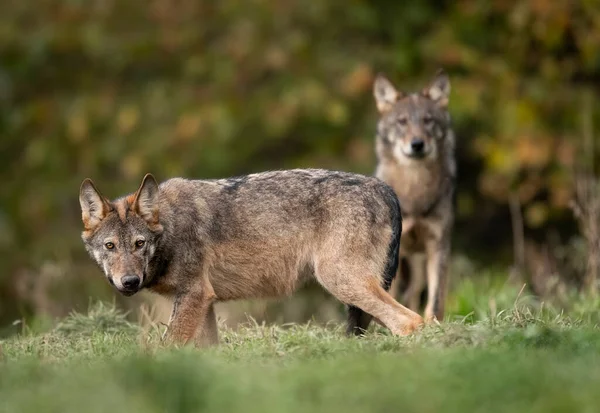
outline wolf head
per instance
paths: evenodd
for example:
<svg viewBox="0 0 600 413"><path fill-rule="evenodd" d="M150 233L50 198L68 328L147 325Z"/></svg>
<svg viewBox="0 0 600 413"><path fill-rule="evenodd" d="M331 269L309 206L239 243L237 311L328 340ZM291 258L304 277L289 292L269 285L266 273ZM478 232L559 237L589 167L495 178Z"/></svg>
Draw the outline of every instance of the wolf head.
<svg viewBox="0 0 600 413"><path fill-rule="evenodd" d="M110 282L121 293L128 296L135 294L148 282L148 267L157 249L163 229L159 221L158 200L158 184L152 175L147 174L135 194L110 202L100 193L90 179L84 180L81 186L79 199L81 207L84 227L82 238L86 248L90 255L98 264Z"/></svg>
<svg viewBox="0 0 600 413"><path fill-rule="evenodd" d="M378 143L378 155L401 164L436 159L439 155L450 121L447 109L450 90L449 77L440 69L431 84L419 93L410 94L399 91L382 75L378 75L374 83L374 96L380 116L377 127Z"/></svg>

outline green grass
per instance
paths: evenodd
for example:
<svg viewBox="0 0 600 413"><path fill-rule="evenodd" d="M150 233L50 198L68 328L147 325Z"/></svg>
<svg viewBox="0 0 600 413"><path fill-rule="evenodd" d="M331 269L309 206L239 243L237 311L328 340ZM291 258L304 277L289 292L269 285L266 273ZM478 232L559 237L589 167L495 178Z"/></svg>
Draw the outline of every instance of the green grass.
<svg viewBox="0 0 600 413"><path fill-rule="evenodd" d="M472 302L480 307L468 310L468 297L479 297L474 286L462 286L462 300L454 300L455 317L439 326L429 326L411 337L395 338L379 327L361 339L346 338L340 325L319 326L313 325L270 326L249 324L237 330L221 329L221 346L212 349L166 348L159 343L160 329L143 331L113 308L103 305L94 306L87 315L73 314L50 331L42 334L24 334L0 341L0 411L13 412L262 412L561 412L594 412L600 405L600 331L597 327L599 308L595 303L576 306L566 315L549 307L537 304L517 291L499 293L488 311L490 301Z"/></svg>

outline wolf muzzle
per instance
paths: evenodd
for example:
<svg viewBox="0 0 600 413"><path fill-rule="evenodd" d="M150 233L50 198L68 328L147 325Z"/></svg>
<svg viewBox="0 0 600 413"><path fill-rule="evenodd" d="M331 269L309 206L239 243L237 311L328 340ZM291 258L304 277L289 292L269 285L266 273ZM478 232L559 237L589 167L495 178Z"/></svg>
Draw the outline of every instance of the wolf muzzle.
<svg viewBox="0 0 600 413"><path fill-rule="evenodd" d="M126 275L121 278L121 282L122 288L116 287L123 295L130 296L134 294L139 291L141 284L141 278L136 275Z"/></svg>

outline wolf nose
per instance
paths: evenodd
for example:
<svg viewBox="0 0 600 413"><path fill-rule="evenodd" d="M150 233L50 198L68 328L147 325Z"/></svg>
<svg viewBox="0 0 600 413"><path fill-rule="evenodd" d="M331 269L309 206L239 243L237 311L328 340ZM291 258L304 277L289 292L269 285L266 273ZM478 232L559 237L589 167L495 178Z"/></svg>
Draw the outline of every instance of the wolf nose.
<svg viewBox="0 0 600 413"><path fill-rule="evenodd" d="M130 290L134 290L138 288L140 284L140 278L136 275L127 275L122 278L122 284L125 289Z"/></svg>
<svg viewBox="0 0 600 413"><path fill-rule="evenodd" d="M417 138L413 138L413 139L411 142L411 147L414 152L422 152L424 148L424 141L421 139Z"/></svg>

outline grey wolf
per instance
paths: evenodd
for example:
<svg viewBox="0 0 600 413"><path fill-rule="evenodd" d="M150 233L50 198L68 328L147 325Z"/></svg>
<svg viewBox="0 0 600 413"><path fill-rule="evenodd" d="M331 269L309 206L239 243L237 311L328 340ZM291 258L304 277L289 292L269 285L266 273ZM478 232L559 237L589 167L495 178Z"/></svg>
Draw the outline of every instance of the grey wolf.
<svg viewBox="0 0 600 413"><path fill-rule="evenodd" d="M410 270L408 278L408 284L402 293L401 301L415 311L419 310L421 293L426 279L427 299L424 315L427 320L437 319L442 320L444 315L451 244L451 235L454 219L454 208L453 199L456 179L455 140L448 109L450 82L447 74L439 70L432 82L418 93L408 93L397 90L390 81L380 74L376 78L374 84L374 95L379 115L377 126L376 151L378 162L375 175L390 185L398 196L402 211L404 231L401 242L400 255L407 263ZM398 282L393 282L392 295L398 294Z"/></svg>
<svg viewBox="0 0 600 413"><path fill-rule="evenodd" d="M174 306L164 339L176 343L216 344L218 340L214 304L221 301L289 295L306 280L313 277L334 296L348 306L348 334L359 334L366 329L372 317L396 335L407 335L423 322L421 316L399 304L387 291L397 270L401 220L399 205L392 188L377 178L348 173L312 169L265 172L226 179L206 180L170 179L159 185L151 174L146 175L135 193L110 201L99 192L91 180L84 180L80 189L80 202L84 227L82 238L89 254L98 264L111 284L121 293L128 296L144 289L172 298Z"/></svg>

